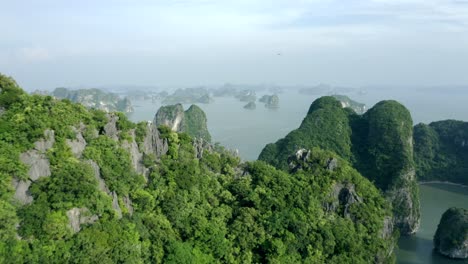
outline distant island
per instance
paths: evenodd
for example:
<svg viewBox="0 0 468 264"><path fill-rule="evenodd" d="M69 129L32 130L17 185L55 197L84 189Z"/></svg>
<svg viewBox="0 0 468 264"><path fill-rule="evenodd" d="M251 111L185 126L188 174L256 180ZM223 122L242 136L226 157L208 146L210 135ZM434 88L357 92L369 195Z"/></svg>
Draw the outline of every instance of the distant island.
<svg viewBox="0 0 468 264"><path fill-rule="evenodd" d="M178 89L171 94L168 95L163 98L162 99L163 104L194 104L198 103L207 104L211 103L213 100L210 95L209 91L203 87L199 87L195 88Z"/></svg>
<svg viewBox="0 0 468 264"><path fill-rule="evenodd" d="M130 100L126 97L122 98L116 94L103 91L99 89L80 89L74 90L66 88L57 88L49 94L59 99L67 99L73 102L79 103L85 106L85 107L102 110L107 112L118 111L126 113L130 113L133 112L133 107Z"/></svg>
<svg viewBox="0 0 468 264"><path fill-rule="evenodd" d="M279 97L275 94L273 95L263 95L259 100L259 102L263 102L264 103L266 108L274 109L279 108Z"/></svg>

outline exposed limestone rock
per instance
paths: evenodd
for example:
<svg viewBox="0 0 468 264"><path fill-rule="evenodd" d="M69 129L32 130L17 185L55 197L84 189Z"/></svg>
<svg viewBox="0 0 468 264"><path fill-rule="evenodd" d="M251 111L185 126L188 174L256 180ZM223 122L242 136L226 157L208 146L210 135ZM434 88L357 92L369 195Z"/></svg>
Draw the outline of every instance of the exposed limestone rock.
<svg viewBox="0 0 468 264"><path fill-rule="evenodd" d="M69 210L68 210L66 214L68 217L70 226L74 232L74 233L79 232L81 228L80 226L83 224L91 224L95 222L99 219L97 215L92 215L89 210L88 208L73 208Z"/></svg>
<svg viewBox="0 0 468 264"><path fill-rule="evenodd" d="M154 119L154 123L157 127L158 126L164 125L168 127L173 131L177 132L181 132L182 123L184 119L184 110L182 104L175 104L177 105L173 105L165 106L161 107L156 114Z"/></svg>
<svg viewBox="0 0 468 264"><path fill-rule="evenodd" d="M148 130L145 137L143 142L142 149L143 153L147 154L148 155L153 154L157 157L160 157L168 152L168 142L165 138L164 140L160 138L160 136L159 132L157 128L154 124L148 124L147 130L148 128Z"/></svg>
<svg viewBox="0 0 468 264"><path fill-rule="evenodd" d="M46 152L48 149L52 148L54 143L55 143L55 134L53 130L50 130L48 129L44 131L44 138L39 140L38 141L34 143L35 147L35 149L42 153Z"/></svg>
<svg viewBox="0 0 468 264"><path fill-rule="evenodd" d="M118 140L118 135L117 122L119 119L119 118L116 114L112 113L108 114L107 113L108 123L104 126L104 130L105 134L106 135L116 141Z"/></svg>
<svg viewBox="0 0 468 264"><path fill-rule="evenodd" d="M29 176L32 181L35 181L42 177L47 177L51 175L50 166L49 160L47 159L45 155L36 150L30 150L20 155L20 160L25 164L30 166L29 171Z"/></svg>
<svg viewBox="0 0 468 264"><path fill-rule="evenodd" d="M388 190L385 194L390 201L392 202L394 209L400 212L399 214L394 214L394 222L395 226L399 228L401 233L405 235L410 235L415 233L419 229L420 223L420 215L418 198L414 190L415 187L413 185L417 184L415 178L415 173L414 168L401 176L400 177L401 181L398 185Z"/></svg>
<svg viewBox="0 0 468 264"><path fill-rule="evenodd" d="M122 147L127 150L130 154L131 159L134 170L138 173L143 175L147 175L146 174L148 170L144 167L143 163L143 155L144 154L140 153L138 145L135 140L135 131L133 128L129 133L131 137L132 138L130 142L126 140L122 143Z"/></svg>
<svg viewBox="0 0 468 264"><path fill-rule="evenodd" d="M83 152L86 147L87 143L82 134L82 132L84 129L84 125L80 123L80 129L75 129L77 128L73 127L72 128L76 134L76 139L73 140L67 139L66 140L67 145L71 148L72 153L78 158L80 158Z"/></svg>
<svg viewBox="0 0 468 264"><path fill-rule="evenodd" d="M393 219L392 218L387 216L384 221L384 225L381 231L381 237L384 238L389 238L393 235L394 227Z"/></svg>
<svg viewBox="0 0 468 264"><path fill-rule="evenodd" d="M134 209L132 205L132 201L131 200L128 196L128 195L123 197L123 202L130 216L133 215Z"/></svg>
<svg viewBox="0 0 468 264"><path fill-rule="evenodd" d="M15 194L14 196L15 200L19 201L23 205L31 203L33 201L33 197L31 196L29 192L29 188L32 182L28 180L24 181L14 178L12 184L15 189Z"/></svg>
<svg viewBox="0 0 468 264"><path fill-rule="evenodd" d="M350 206L356 203L362 203L363 199L359 196L357 194L355 190L355 185L348 183L338 183L333 186L331 194L332 202L325 204L325 208L328 212L340 210L340 214L344 217L353 219L354 218L349 212Z"/></svg>
<svg viewBox="0 0 468 264"><path fill-rule="evenodd" d="M296 151L296 153L288 158L288 165L291 172L295 172L299 170L301 170L308 167L316 161L311 161L310 159L311 155L311 151L306 149L300 149ZM330 171L334 171L335 169L339 167L338 161L336 158L332 157L327 160L327 161L324 167L325 168Z"/></svg>
<svg viewBox="0 0 468 264"><path fill-rule="evenodd" d="M101 178L100 173L100 168L97 163L91 160L85 161L93 168L95 177L98 182L99 190L105 192L110 195L112 194L106 185L105 181Z"/></svg>
<svg viewBox="0 0 468 264"><path fill-rule="evenodd" d="M115 211L116 215L117 213L117 218L120 219L122 218L122 211L119 205L117 193L114 190L111 195L113 200L112 201L112 207Z"/></svg>
<svg viewBox="0 0 468 264"><path fill-rule="evenodd" d="M327 162L327 170L332 171L334 171L338 166L338 160L335 158L330 158Z"/></svg>
<svg viewBox="0 0 468 264"><path fill-rule="evenodd" d="M165 106L161 107L156 114L154 120L154 124L158 127L163 125L169 127L172 131L177 132L184 132L188 134L194 138L203 138L206 142L211 142L211 136L208 130L207 123L207 118L205 112L199 107L195 105L191 105L185 112L181 104L177 104L173 105Z"/></svg>
<svg viewBox="0 0 468 264"><path fill-rule="evenodd" d="M0 117L4 114L5 110L3 107L0 107Z"/></svg>
<svg viewBox="0 0 468 264"><path fill-rule="evenodd" d="M196 153L196 157L200 160L203 156L203 152L206 151L213 151L213 146L208 142L207 142L201 138L195 138L193 144Z"/></svg>

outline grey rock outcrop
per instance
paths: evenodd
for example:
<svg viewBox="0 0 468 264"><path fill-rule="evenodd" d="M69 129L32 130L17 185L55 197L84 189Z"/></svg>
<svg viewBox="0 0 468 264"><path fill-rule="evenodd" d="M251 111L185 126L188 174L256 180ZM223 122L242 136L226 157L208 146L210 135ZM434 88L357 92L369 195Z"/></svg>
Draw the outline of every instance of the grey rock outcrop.
<svg viewBox="0 0 468 264"><path fill-rule="evenodd" d="M122 198L122 199L125 206L130 216L132 216L134 211L134 210L131 199L130 199L128 195L127 195Z"/></svg>
<svg viewBox="0 0 468 264"><path fill-rule="evenodd" d="M70 148L75 157L80 158L83 152L86 147L87 143L83 136L82 132L86 129L84 125L81 122L79 129L72 127L72 129L76 134L76 139L70 140L71 139L66 139L67 144Z"/></svg>
<svg viewBox="0 0 468 264"><path fill-rule="evenodd" d="M199 160L200 159L203 157L203 153L206 151L210 151L209 152L213 151L213 146L208 142L207 142L201 138L195 138L193 144L195 151L196 156Z"/></svg>
<svg viewBox="0 0 468 264"><path fill-rule="evenodd" d="M73 231L75 233L80 231L82 223L83 224L91 224L95 222L99 219L97 215L92 215L88 208L72 208L66 212L66 214L69 220L69 225Z"/></svg>
<svg viewBox="0 0 468 264"><path fill-rule="evenodd" d="M118 197L116 192L115 191L111 193L112 199L112 208L114 209L118 219L121 219L122 217L122 211L119 205Z"/></svg>
<svg viewBox="0 0 468 264"><path fill-rule="evenodd" d="M42 177L50 176L51 173L50 168L50 164L45 154L46 151L52 147L55 141L54 131L50 130L45 130L43 138L34 143L35 148L26 152L21 154L20 159L23 163L29 166L29 178L33 181L35 181Z"/></svg>
<svg viewBox="0 0 468 264"><path fill-rule="evenodd" d="M332 202L326 203L324 207L325 207L326 211L331 212L331 211L336 212L339 210L339 214L344 217L354 219L354 217L349 213L349 209L353 204L358 203L362 203L363 199L356 193L354 184L346 183L338 183L333 186L331 194Z"/></svg>
<svg viewBox="0 0 468 264"><path fill-rule="evenodd" d="M102 179L100 172L100 168L97 163L91 160L89 160L85 162L90 165L93 168L94 174L95 177L98 182L98 184L99 190L108 194L111 195L111 193L106 184L104 180L105 179Z"/></svg>
<svg viewBox="0 0 468 264"><path fill-rule="evenodd" d="M156 114L153 123L158 127L163 125L169 127L172 131L177 132L184 132L188 134L194 138L202 138L206 141L211 142L211 136L208 130L207 123L207 118L205 112L199 107L195 105L191 105L185 112L181 104L177 104L173 105L165 106L161 107Z"/></svg>
<svg viewBox="0 0 468 264"><path fill-rule="evenodd" d="M25 181L16 179L14 177L12 185L15 189L14 199L24 205L27 204L31 203L33 200L33 198L29 192L29 188L32 182L28 180Z"/></svg>
<svg viewBox="0 0 468 264"><path fill-rule="evenodd" d="M117 122L119 119L119 118L116 114L113 113L107 114L108 122L104 127L104 134L116 141L118 140L118 135Z"/></svg>
<svg viewBox="0 0 468 264"><path fill-rule="evenodd" d="M156 157L160 157L168 152L168 141L165 139L161 139L160 134L155 124L148 123L147 127L147 132L142 144L141 149L142 147L142 152L148 155L152 154Z"/></svg>
<svg viewBox="0 0 468 264"><path fill-rule="evenodd" d="M434 248L438 253L450 258L461 259L468 259L468 210L461 208L450 208L443 214L434 237Z"/></svg>
<svg viewBox="0 0 468 264"><path fill-rule="evenodd" d="M184 120L184 110L182 105L180 104L175 104L177 105L173 105L165 106L161 107L156 114L153 123L158 127L162 125L169 127L173 131L177 132L181 132L182 130L182 123Z"/></svg>
<svg viewBox="0 0 468 264"><path fill-rule="evenodd" d="M133 129L129 131L130 137L131 135L131 140L126 140L122 143L122 147L128 151L129 152L133 168L139 174L146 175L147 171L148 171L143 164L143 155L140 151L138 145L135 140L135 130Z"/></svg>

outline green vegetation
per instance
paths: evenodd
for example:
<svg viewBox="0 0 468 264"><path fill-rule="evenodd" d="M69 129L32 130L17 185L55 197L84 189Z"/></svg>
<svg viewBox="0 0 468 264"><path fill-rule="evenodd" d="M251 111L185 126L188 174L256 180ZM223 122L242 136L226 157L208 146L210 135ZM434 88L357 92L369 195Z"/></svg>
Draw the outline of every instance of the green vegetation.
<svg viewBox="0 0 468 264"><path fill-rule="evenodd" d="M158 110L155 117L154 122L157 126L166 126L177 132L183 132L188 134L192 137L196 138L200 138L208 142L212 141L211 140L211 136L208 130L206 114L204 112L201 108L195 105L191 105L188 110L184 111L183 106L180 104L173 105L163 106Z"/></svg>
<svg viewBox="0 0 468 264"><path fill-rule="evenodd" d="M468 185L468 123L466 122L451 120L447 120L430 123L429 125L423 124L419 124L414 127L414 140L415 160L417 168L417 174L418 180L425 181L448 181Z"/></svg>
<svg viewBox="0 0 468 264"><path fill-rule="evenodd" d="M0 118L0 162L0 263L257 263L261 262L284 263L344 263L391 262L395 259L390 253L395 244L395 234L386 232L384 219L391 216L391 207L372 183L363 177L335 154L315 148L306 159L301 160L302 168L292 173L279 170L261 161L240 164L240 159L218 145L205 150L202 158L197 158L193 140L187 133L175 133L166 127L160 127L156 136L169 144L166 155L145 158L143 162L150 171L142 176L135 172L131 154L120 146L133 134L113 139L106 136L103 128L109 119L102 111L90 110L66 100L56 100L51 97L21 95L6 107L6 111ZM32 181L29 190L34 200L23 205L14 199L15 187L11 184L14 179L29 179L27 167L19 161L20 154L34 148L34 143L43 137L46 129L54 131L55 143L44 154L50 164L50 175ZM119 118L119 135L134 128L136 141L141 145L150 131L145 123L135 124ZM82 155L74 154L67 142L76 138L79 132L71 127L80 128L87 143ZM353 196L352 200L340 198L344 185ZM326 165L331 157L339 165L330 170Z"/></svg>
<svg viewBox="0 0 468 264"><path fill-rule="evenodd" d="M449 209L443 214L434 237L434 246L437 252L452 258L468 258L468 210L461 208L453 208L455 207Z"/></svg>
<svg viewBox="0 0 468 264"><path fill-rule="evenodd" d="M310 149L316 147L333 151L348 161L363 175L375 183L379 188L385 192L393 204L396 223L404 234L411 233L417 228L419 219L419 205L418 190L414 175L414 166L412 144L412 120L409 111L396 101L383 101L377 104L363 115L357 115L351 108L344 108L338 100L329 96L319 98L313 102L307 114L299 128L291 132L284 138L273 144L267 144L258 158L276 167L284 170L288 169L288 156L300 149ZM405 222L409 222L408 226Z"/></svg>
<svg viewBox="0 0 468 264"><path fill-rule="evenodd" d="M184 132L195 138L201 138L209 142L211 141L211 136L209 133L207 126L207 120L206 115L203 110L199 107L195 105L191 105L188 110L184 111L184 121L182 125L182 132Z"/></svg>

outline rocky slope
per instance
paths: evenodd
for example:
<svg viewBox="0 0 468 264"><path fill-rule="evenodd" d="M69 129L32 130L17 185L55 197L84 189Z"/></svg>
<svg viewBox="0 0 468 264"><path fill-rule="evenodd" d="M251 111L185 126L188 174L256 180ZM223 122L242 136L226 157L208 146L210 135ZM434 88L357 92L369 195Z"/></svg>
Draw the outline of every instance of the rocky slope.
<svg viewBox="0 0 468 264"><path fill-rule="evenodd" d="M0 258L0 262L31 263L169 263L185 262L204 263L291 263L295 262L320 263L362 263L366 262L387 263L395 260L391 252L395 244L395 235L386 221L391 216L390 205L374 186L335 154L317 149L303 151L304 155L298 155L290 172L278 170L262 162L240 163L240 159L217 145L211 146L203 140L193 139L186 133L177 133L164 126L157 129L155 123L132 123L121 113L109 113L85 108L81 105L45 96L27 95L12 81L0 75L0 106L6 109L0 120Z"/></svg>
<svg viewBox="0 0 468 264"><path fill-rule="evenodd" d="M362 116L358 115L352 110L344 107L339 101L332 97L323 97L313 102L307 115L298 129L291 132L284 138L273 144L268 144L258 158L284 170L288 168L287 157L301 148L309 148L318 147L333 151L350 162L366 177L373 181L385 194L394 207L394 223L400 230L402 234L412 234L419 228L419 207L418 189L416 181L413 156L412 133L412 121L409 111L402 105L394 101L384 101L379 103Z"/></svg>
<svg viewBox="0 0 468 264"><path fill-rule="evenodd" d="M434 237L434 247L437 252L443 255L451 258L464 259L468 259L468 210L461 208L450 208L443 214Z"/></svg>
<svg viewBox="0 0 468 264"><path fill-rule="evenodd" d="M195 105L191 105L185 112L181 104L172 105L166 106L161 107L156 114L153 123L158 127L162 125L169 127L172 131L179 132L183 132L188 133L191 137L202 139L208 142L212 141L211 140L211 136L208 130L207 125L207 120L206 115L202 109Z"/></svg>

